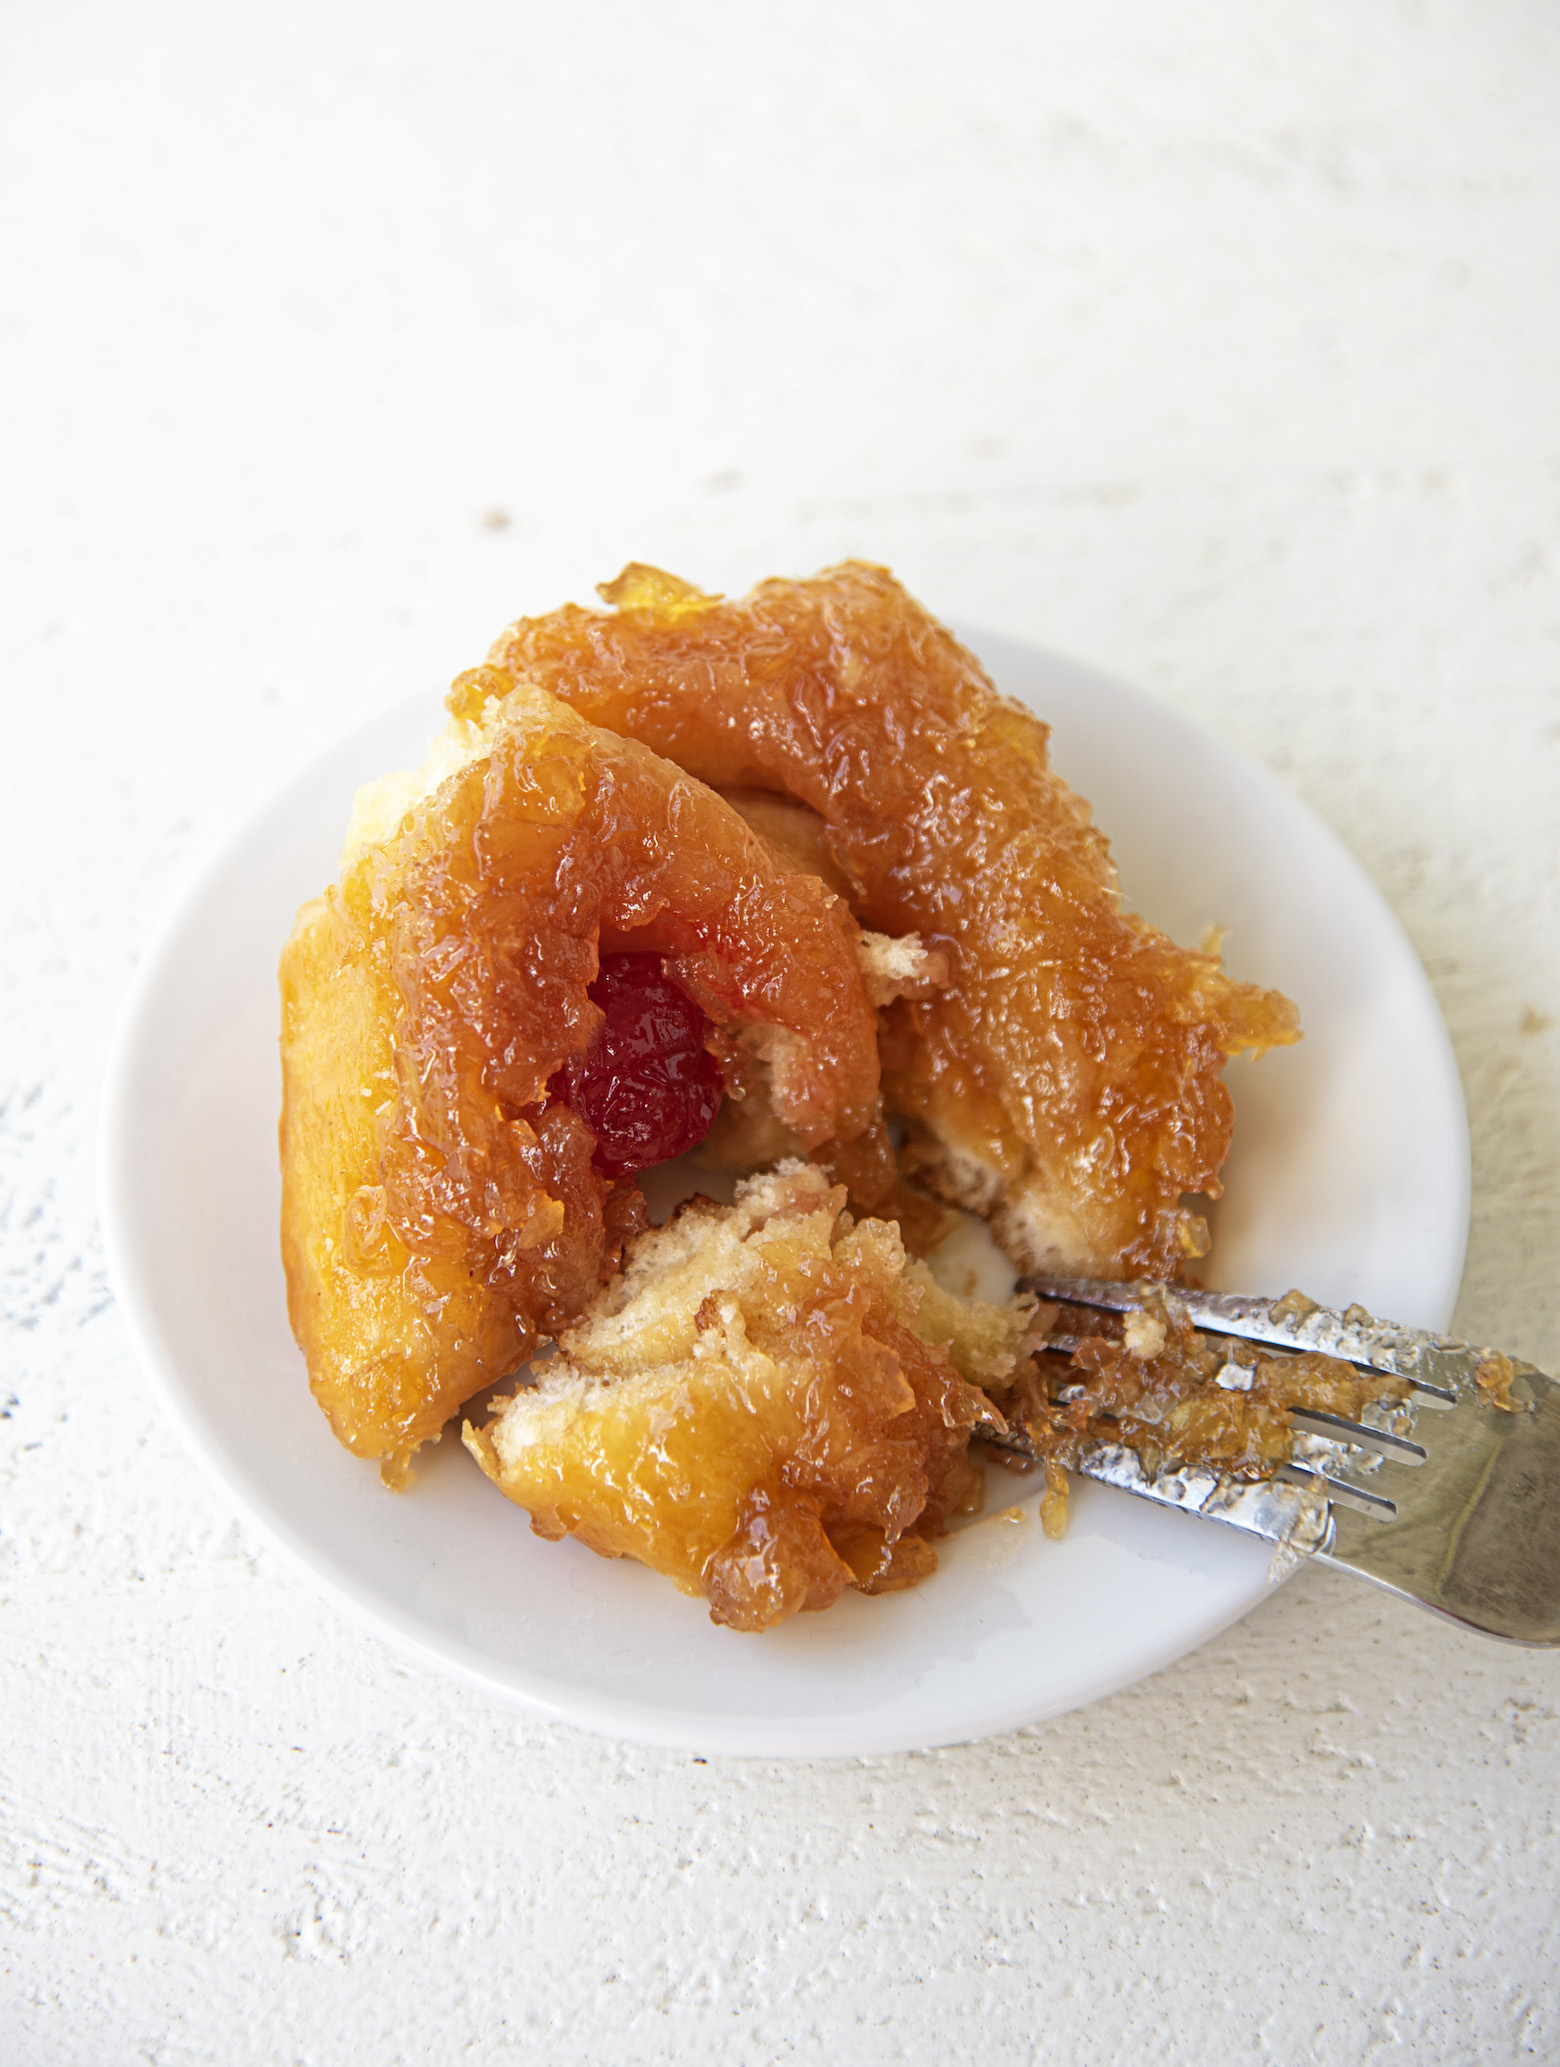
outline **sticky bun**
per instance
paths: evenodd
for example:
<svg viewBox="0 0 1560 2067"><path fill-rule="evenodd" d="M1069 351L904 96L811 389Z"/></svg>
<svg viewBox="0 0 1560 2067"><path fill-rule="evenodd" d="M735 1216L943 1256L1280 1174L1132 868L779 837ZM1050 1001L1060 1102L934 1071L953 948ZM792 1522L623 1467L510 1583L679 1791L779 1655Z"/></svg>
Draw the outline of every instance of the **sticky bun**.
<svg viewBox="0 0 1560 2067"><path fill-rule="evenodd" d="M291 1318L315 1391L340 1440L402 1483L413 1452L480 1391L519 1374L513 1393L466 1426L467 1447L540 1532L645 1561L741 1630L923 1577L948 1517L979 1502L970 1433L997 1400L1054 1430L1058 1473L1071 1441L1041 1380L1033 1302L956 1299L915 1258L948 1220L937 1200L978 1212L1017 1268L1172 1280L1207 1241L1187 1194L1215 1195L1233 1124L1223 1062L1297 1038L1295 1008L1123 911L1104 836L1048 763L1046 726L995 691L975 660L882 569L850 563L807 581L770 581L733 603L638 565L602 589L608 607L519 621L450 692L450 723L421 768L360 792L338 882L302 911L283 957L282 1244ZM696 1198L651 1228L640 1175L700 1145L707 1165L738 1174L734 1205ZM1215 1429L1183 1355L1171 1390L1190 1442ZM1090 1381L1100 1396L1127 1383L1107 1358Z"/></svg>

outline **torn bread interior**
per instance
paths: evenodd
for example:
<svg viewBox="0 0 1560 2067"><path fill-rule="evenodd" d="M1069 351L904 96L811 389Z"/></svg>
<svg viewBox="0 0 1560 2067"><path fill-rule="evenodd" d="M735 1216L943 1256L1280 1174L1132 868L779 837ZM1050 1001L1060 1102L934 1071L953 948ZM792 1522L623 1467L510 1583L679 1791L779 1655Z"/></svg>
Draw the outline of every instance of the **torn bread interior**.
<svg viewBox="0 0 1560 2067"><path fill-rule="evenodd" d="M464 1438L486 1472L548 1538L572 1535L603 1555L635 1557L707 1600L716 1622L756 1631L799 1611L826 1608L849 1586L872 1594L913 1584L936 1567L934 1544L952 1514L979 1506L982 1476L969 1457L970 1430L991 1410L979 1386L1011 1379L1034 1302L1018 1298L1004 1306L949 1296L905 1250L896 1225L845 1212L845 1192L814 1165L795 1161L740 1183L732 1207L697 1198L636 1241L622 1273L582 1321L560 1333L556 1353Z"/></svg>

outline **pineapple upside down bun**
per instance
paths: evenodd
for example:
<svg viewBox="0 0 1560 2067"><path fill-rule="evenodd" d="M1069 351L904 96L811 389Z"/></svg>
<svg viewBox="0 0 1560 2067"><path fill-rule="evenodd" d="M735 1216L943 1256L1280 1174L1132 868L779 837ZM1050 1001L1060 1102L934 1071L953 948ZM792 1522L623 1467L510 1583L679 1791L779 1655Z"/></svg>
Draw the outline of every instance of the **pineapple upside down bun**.
<svg viewBox="0 0 1560 2067"><path fill-rule="evenodd" d="M411 1456L462 1404L554 1341L559 1350L468 1443L540 1530L645 1559L742 1628L921 1577L947 1514L975 1498L968 1432L1032 1349L1028 1306L954 1300L905 1254L936 1230L929 1194L980 1213L1020 1269L1172 1279L1207 1241L1183 1194L1215 1194L1233 1123L1223 1061L1297 1038L1294 1008L1121 911L1106 842L1047 762L1045 725L995 692L975 661L880 568L851 564L729 602L637 565L603 588L609 610L566 609L514 625L449 694L450 722L421 767L360 792L338 882L301 912L283 958L282 1244L291 1318L316 1394L342 1441L401 1483ZM639 1173L701 1143L712 1165L778 1173L725 1208L694 1200L664 1229L648 1229Z"/></svg>

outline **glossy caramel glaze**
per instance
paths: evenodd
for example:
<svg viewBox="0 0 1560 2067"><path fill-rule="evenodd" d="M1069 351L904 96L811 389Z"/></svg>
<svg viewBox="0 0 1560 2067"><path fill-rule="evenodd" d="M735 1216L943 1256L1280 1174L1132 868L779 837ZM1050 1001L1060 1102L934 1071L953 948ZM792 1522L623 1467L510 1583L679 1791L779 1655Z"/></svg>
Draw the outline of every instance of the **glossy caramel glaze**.
<svg viewBox="0 0 1560 2067"><path fill-rule="evenodd" d="M582 1323L559 1336L558 1353L465 1439L485 1470L546 1538L572 1534L602 1554L634 1556L709 1602L713 1620L747 1632L832 1603L847 1586L874 1593L912 1584L936 1567L933 1543L951 1513L979 1505L982 1476L968 1456L969 1430L986 1405L971 1376L1005 1377L1029 1319L1024 1301L1005 1308L953 1299L907 1259L895 1226L842 1214L846 1194L814 1166L792 1163L740 1186L732 1209L699 1199L633 1243L622 1278Z"/></svg>
<svg viewBox="0 0 1560 2067"><path fill-rule="evenodd" d="M1044 724L994 691L977 663L881 569L852 563L806 581L767 581L738 603L709 598L657 570L633 567L604 589L610 613L571 608L513 626L491 653L493 683L532 681L721 790L773 792L807 806L824 828L829 853L861 924L891 936L913 932L948 956L949 982L932 996L900 1000L881 1015L885 1099L911 1128L907 1156L920 1177L952 1201L979 1209L1019 1265L1070 1274L1173 1276L1207 1245L1205 1229L1183 1205L1184 1193L1217 1194L1233 1113L1219 1073L1227 1057L1296 1039L1296 1011L1281 995L1228 979L1215 955L1184 949L1120 907L1108 850L1085 805L1048 767Z"/></svg>
<svg viewBox="0 0 1560 2067"><path fill-rule="evenodd" d="M516 1368L540 1341L579 1317L644 1219L638 1187L594 1166L594 1132L549 1086L566 1063L584 1054L603 1016L588 996L602 950L649 952L713 1023L727 1070L738 1074L755 1043L785 1121L805 1143L852 1137L877 1124L877 1052L850 913L821 883L787 869L721 798L638 743L601 730L533 688L499 701L464 678L451 695L468 736L457 770L409 809L388 836L365 844L333 889L303 911L283 958L282 1242L291 1317L316 1392L342 1441L399 1477L409 1456L475 1391Z"/></svg>

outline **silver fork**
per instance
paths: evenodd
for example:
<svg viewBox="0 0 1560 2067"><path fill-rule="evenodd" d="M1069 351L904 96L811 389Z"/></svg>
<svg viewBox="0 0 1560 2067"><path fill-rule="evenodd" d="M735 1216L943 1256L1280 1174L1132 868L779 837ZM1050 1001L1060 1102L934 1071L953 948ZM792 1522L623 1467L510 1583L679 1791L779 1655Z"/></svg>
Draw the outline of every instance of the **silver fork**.
<svg viewBox="0 0 1560 2067"><path fill-rule="evenodd" d="M1467 1627L1528 1646L1560 1645L1560 1384L1531 1365L1443 1337L1377 1320L1358 1307L1336 1313L1292 1292L1279 1301L1162 1286L1033 1276L1020 1282L1046 1300L1117 1313L1137 1311L1149 1291L1180 1306L1197 1329L1280 1350L1318 1352L1407 1380L1410 1400L1365 1408L1360 1421L1295 1409L1295 1461L1257 1483L1167 1462L1150 1476L1136 1450L1103 1440L1091 1441L1076 1467L1085 1475L1148 1499L1240 1528L1280 1546L1280 1555L1303 1555L1364 1577ZM983 1437L1021 1455L1037 1455L1021 1429ZM1047 1347L1070 1350L1079 1337L1053 1331ZM1491 1391L1504 1392L1515 1412L1492 1405Z"/></svg>

